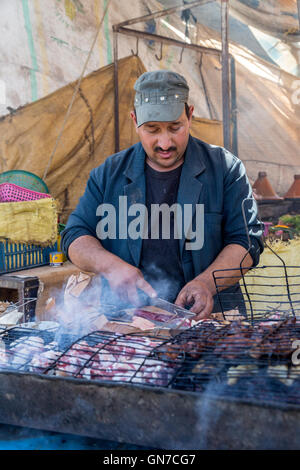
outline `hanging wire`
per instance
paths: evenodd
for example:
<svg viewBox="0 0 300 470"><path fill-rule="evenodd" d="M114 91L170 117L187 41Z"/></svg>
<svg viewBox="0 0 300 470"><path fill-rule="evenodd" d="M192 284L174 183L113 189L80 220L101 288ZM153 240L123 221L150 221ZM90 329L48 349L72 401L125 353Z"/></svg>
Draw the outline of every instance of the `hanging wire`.
<svg viewBox="0 0 300 470"><path fill-rule="evenodd" d="M134 50L132 48L131 51L132 55L137 56L138 56L139 52L139 38L137 38L136 41L136 52L132 51Z"/></svg>
<svg viewBox="0 0 300 470"><path fill-rule="evenodd" d="M182 59L184 50L184 46L181 50L180 59L179 60L179 64L183 63L182 62Z"/></svg>
<svg viewBox="0 0 300 470"><path fill-rule="evenodd" d="M160 56L159 58L157 54L155 54L156 59L159 61L161 61L163 57L162 50L163 52L163 43L161 43L160 52Z"/></svg>
<svg viewBox="0 0 300 470"><path fill-rule="evenodd" d="M97 39L104 20L109 7L112 0L108 0L108 2L104 11L100 22L93 42L86 60L81 74L75 89L70 103L67 111L65 117L63 124L56 141L51 155L50 156L48 163L43 176L43 180L45 180L47 176L50 167L62 136L66 123L70 115L71 110L78 92L85 72L90 58L94 48Z"/></svg>

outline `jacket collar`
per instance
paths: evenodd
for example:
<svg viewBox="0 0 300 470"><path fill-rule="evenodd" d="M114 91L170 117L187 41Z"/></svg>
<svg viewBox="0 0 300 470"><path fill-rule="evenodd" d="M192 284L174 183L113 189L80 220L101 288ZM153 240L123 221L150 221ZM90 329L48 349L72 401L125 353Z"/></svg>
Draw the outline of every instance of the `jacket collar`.
<svg viewBox="0 0 300 470"><path fill-rule="evenodd" d="M203 183L196 177L205 170L206 167L203 160L201 148L197 141L190 136L186 152L185 159L181 175L177 198L177 202L183 207L187 204L192 206L192 216L194 216L196 208L196 204L200 203L201 199L201 195L203 188ZM185 239L183 236L179 241L179 247L181 256L182 256L185 244Z"/></svg>
<svg viewBox="0 0 300 470"><path fill-rule="evenodd" d="M127 166L124 171L124 174L129 180L134 181L138 180L144 172L145 168L145 163L146 155L141 143L139 141L139 143L135 145L134 151L131 154L130 159L129 157Z"/></svg>
<svg viewBox="0 0 300 470"><path fill-rule="evenodd" d="M199 158L200 154L199 150L199 146L194 138L190 134L186 152L183 170L187 177L188 175L192 177L197 176L204 171L206 167L202 158Z"/></svg>
<svg viewBox="0 0 300 470"><path fill-rule="evenodd" d="M178 192L177 201L180 205L188 204L192 205L192 212L194 215L196 205L199 201L203 185L196 177L205 170L205 165L201 156L201 149L199 149L198 143L190 136L183 165ZM128 161L128 165L124 172L126 176L131 182L124 187L124 193L128 198L128 204L132 204L136 203L145 204L146 202L145 165L145 159L146 155L141 143L137 143ZM133 240L128 237L128 246L136 266L139 265L142 243L142 239ZM184 248L185 241L184 237L179 242L180 252L182 256Z"/></svg>

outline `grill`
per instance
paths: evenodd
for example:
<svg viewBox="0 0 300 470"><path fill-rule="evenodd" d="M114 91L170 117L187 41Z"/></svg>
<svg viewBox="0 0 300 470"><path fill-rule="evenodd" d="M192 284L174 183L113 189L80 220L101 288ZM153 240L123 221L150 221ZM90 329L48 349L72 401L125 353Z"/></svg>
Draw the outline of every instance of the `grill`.
<svg viewBox="0 0 300 470"><path fill-rule="evenodd" d="M0 421L6 423L161 448L184 449L258 449L262 448L291 449L300 448L300 367L298 359L300 336L299 307L300 303L298 267L287 267L282 261L282 266L254 268L248 277L239 269L243 294L230 294L230 305L235 302L238 315L228 312L228 294L220 289L228 270L215 272L214 277L222 313L215 319L201 322L186 330L154 330L150 332L122 334L103 331L94 331L79 338L59 329L39 331L25 326L0 329Z"/></svg>
<svg viewBox="0 0 300 470"><path fill-rule="evenodd" d="M57 431L77 433L89 436L157 447L188 448L219 446L218 427L244 419L241 431L237 433L236 428L220 442L228 447L259 447L265 441L261 434L263 427L268 426L268 435L274 434L270 442L277 448L283 445L283 436L291 436L294 431L287 429L287 423L291 426L294 418L300 416L300 367L292 364L293 345L295 340L300 340L300 323L292 314L278 320L273 314L267 319L253 321L205 321L188 330L167 337L153 335L129 334L123 335L101 331L96 331L79 338L49 330L42 331L21 327L0 330L1 348L0 415L3 422ZM259 435L242 446L240 432L252 431L263 418L266 422L259 425ZM201 429L201 438L194 435L196 429ZM209 438L215 427L216 436ZM295 439L291 445L295 449Z"/></svg>
<svg viewBox="0 0 300 470"><path fill-rule="evenodd" d="M240 323L234 322L227 326L215 329L203 339L201 332L201 327L189 332L183 333L179 339L188 353L185 363L174 379L172 387L199 392L209 392L213 397L241 400L253 404L278 405L287 404L300 405L300 391L299 387L300 367L292 364L292 354L296 349L295 342L300 336L300 326L293 317L282 320L260 321L251 326L245 322ZM198 333L202 337L199 341Z"/></svg>
<svg viewBox="0 0 300 470"><path fill-rule="evenodd" d="M145 336L134 334L119 335L115 333L96 331L77 339L65 334L59 337L50 331L38 331L28 328L17 327L0 331L0 338L5 346L0 357L1 369L60 377L69 377L92 381L138 384L155 387L162 387L195 392L206 392L209 387L211 396L244 400L253 404L266 403L300 405L300 366L292 363L292 355L297 352L297 339L300 345L300 323L293 316L281 320L273 319L255 322L254 325L244 321L226 322L203 322L192 328L170 337Z"/></svg>
<svg viewBox="0 0 300 470"><path fill-rule="evenodd" d="M13 370L31 372L42 374L94 380L151 384L158 386L167 386L177 366L177 361L165 361L160 358L159 348L168 341L152 336L144 337L140 335L122 335L101 331L96 331L77 339L65 334L59 336L56 341L54 333L47 331L38 332L29 328L16 328L0 331L0 337L6 346L6 351L2 355L2 366L7 370Z"/></svg>

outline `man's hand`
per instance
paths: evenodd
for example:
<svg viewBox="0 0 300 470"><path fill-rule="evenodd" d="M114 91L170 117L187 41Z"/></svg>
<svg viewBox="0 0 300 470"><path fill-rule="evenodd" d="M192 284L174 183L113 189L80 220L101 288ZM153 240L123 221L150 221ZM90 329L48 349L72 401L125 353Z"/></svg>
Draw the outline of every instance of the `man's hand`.
<svg viewBox="0 0 300 470"><path fill-rule="evenodd" d="M83 270L89 272L102 275L106 278L112 290L126 303L130 302L135 305L139 305L139 298L137 289L141 290L151 297L157 295L155 290L145 280L141 271L110 252L103 248L99 240L89 235L85 235L74 240L70 245L68 253L72 262Z"/></svg>
<svg viewBox="0 0 300 470"><path fill-rule="evenodd" d="M186 284L180 292L176 300L176 304L183 307L192 305L190 311L196 314L195 320L199 320L209 317L213 308L213 297L216 293L215 281L213 276L213 272L219 270L226 270L226 274L218 280L218 289L222 290L234 285L239 281L240 277L237 267L242 263L243 271L244 275L252 265L253 261L251 256L243 246L236 244L231 244L224 247L215 260L206 270L193 280Z"/></svg>
<svg viewBox="0 0 300 470"><path fill-rule="evenodd" d="M146 293L150 297L156 297L157 295L156 291L151 286L144 278L142 272L137 268L129 264L122 260L119 260L113 264L108 272L104 276L108 281L111 289L119 296L122 301L135 305L139 305L139 301L140 301L137 289L139 289Z"/></svg>
<svg viewBox="0 0 300 470"><path fill-rule="evenodd" d="M178 295L175 304L184 308L186 306L191 305L190 311L196 314L195 320L198 320L206 318L211 314L213 307L213 297L209 289L204 282L197 279L194 279L185 285Z"/></svg>

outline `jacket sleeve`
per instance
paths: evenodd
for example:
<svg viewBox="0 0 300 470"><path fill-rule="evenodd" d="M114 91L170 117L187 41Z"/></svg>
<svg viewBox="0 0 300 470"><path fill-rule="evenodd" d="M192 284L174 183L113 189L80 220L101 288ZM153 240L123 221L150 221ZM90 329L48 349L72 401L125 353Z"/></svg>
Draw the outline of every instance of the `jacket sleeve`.
<svg viewBox="0 0 300 470"><path fill-rule="evenodd" d="M84 235L90 235L97 238L96 229L98 218L96 215L97 208L103 201L103 193L101 187L101 167L92 170L89 177L85 191L76 208L69 217L66 227L61 235L61 248L64 254L68 257L68 251L69 247L74 240Z"/></svg>
<svg viewBox="0 0 300 470"><path fill-rule="evenodd" d="M259 262L260 255L264 248L262 240L263 225L258 218L258 212L257 205L252 193L252 189L246 174L245 168L242 162L236 157L226 150L224 150L225 154L224 193L224 207L223 205L224 221L223 231L224 235L224 246L231 244L239 244L248 250L250 247L250 254L253 260L253 266L256 266ZM242 207L244 207L244 216L243 211Z"/></svg>

